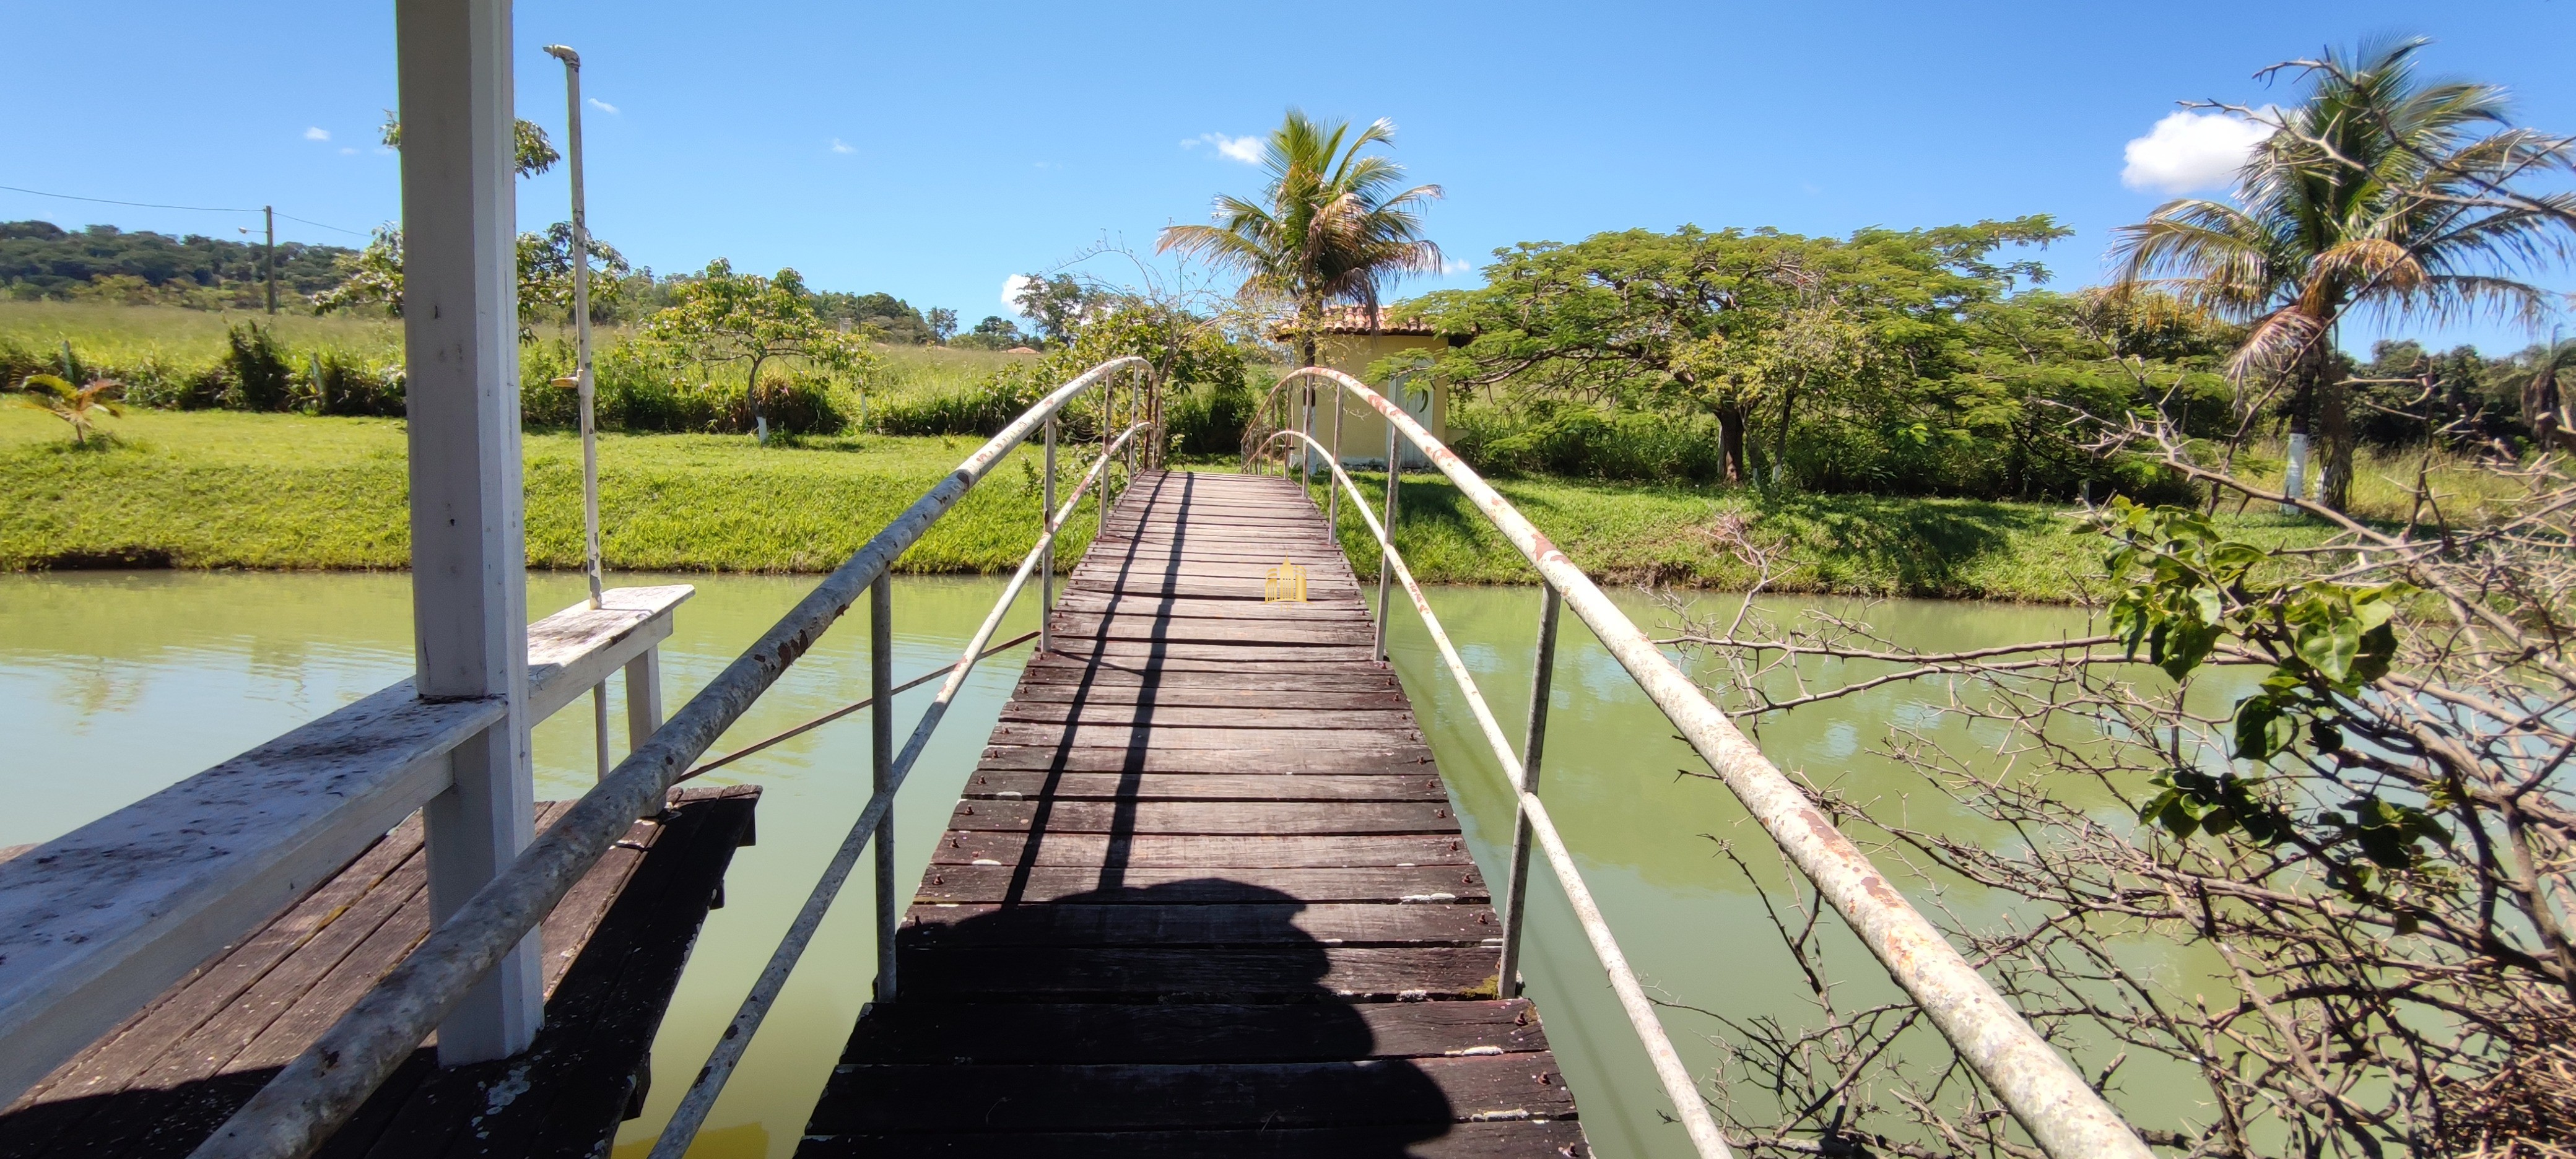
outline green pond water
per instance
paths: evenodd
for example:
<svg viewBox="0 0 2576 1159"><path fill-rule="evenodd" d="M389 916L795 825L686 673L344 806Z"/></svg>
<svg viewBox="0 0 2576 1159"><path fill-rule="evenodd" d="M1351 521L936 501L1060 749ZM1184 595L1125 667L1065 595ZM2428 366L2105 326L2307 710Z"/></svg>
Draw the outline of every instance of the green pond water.
<svg viewBox="0 0 2576 1159"><path fill-rule="evenodd" d="M405 574L100 573L0 576L0 786L0 846L44 841L411 673L409 582ZM1726 840L1775 885L1781 880L1769 842L1718 782L1679 773L1706 770L1571 614L1560 643L1542 792L1630 960L1656 996L1737 1016L1806 1017L1805 985L1764 916L1756 888L1717 852ZM756 845L736 854L723 908L710 916L653 1051L657 1078L646 1116L621 1130L619 1156L641 1156L866 798L867 715L857 714L705 778L763 786ZM868 991L873 960L866 858L727 1089L693 1155L787 1157ZM1691 1153L1543 858L1535 869L1525 974L1601 1156L1684 1156ZM1765 725L1759 742L1780 765L1870 793L1907 794L1917 822L1948 808L1911 773L1871 754L1890 725L1934 723L1933 689L1890 686ZM1392 649L1485 872L1501 881L1511 828L1511 799L1497 767L1420 623L1406 610L1392 627ZM812 587L811 578L617 575L615 583L695 583L664 652L666 695L674 708ZM916 881L1025 654L1014 651L982 664L907 786L896 820L903 883ZM1538 596L1533 588L1435 589L1432 603L1515 741L1526 711ZM819 644L715 748L725 752L862 696L867 674L864 624L854 619ZM999 579L899 578L894 669L901 680L951 662L1002 587ZM1890 637L1921 648L1954 648L2046 638L2082 626L2071 610L1901 601L1867 611ZM535 751L540 798L574 798L594 779L589 714L580 702L538 728ZM1896 995L1875 962L1846 937L1830 944L1838 1001L1854 1006ZM1704 1077L1719 1060L1711 1018L1674 1008L1664 1020L1693 1070ZM579 601L579 576L532 576L532 616ZM2151 945L2122 951L2182 977L2206 968ZM1652 630L1675 612L1640 595L1620 595L1632 618ZM2164 1077L2133 1064L2122 1072L2129 1094L2153 1096ZM933 690L903 696L896 719L907 733ZM1952 891L1944 902L1974 916L1992 901ZM2008 840L1956 815L1951 832ZM1732 610L1736 596L1704 596L1701 611ZM1003 631L1035 626L1027 600ZM2145 1102L2189 1113L2176 1097Z"/></svg>

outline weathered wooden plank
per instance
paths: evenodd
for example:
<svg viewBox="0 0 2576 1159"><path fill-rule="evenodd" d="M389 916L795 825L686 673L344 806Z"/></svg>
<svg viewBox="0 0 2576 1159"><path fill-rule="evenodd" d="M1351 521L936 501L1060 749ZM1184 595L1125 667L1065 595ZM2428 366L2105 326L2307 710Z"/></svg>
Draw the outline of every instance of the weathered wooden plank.
<svg viewBox="0 0 2576 1159"><path fill-rule="evenodd" d="M1499 938L1500 928L1483 908L1466 905L1359 903L1297 902L1164 905L1059 904L1009 907L992 904L913 907L899 936L904 945L922 947L1144 947L1301 945L1398 946L1424 945L1479 946Z"/></svg>
<svg viewBox="0 0 2576 1159"><path fill-rule="evenodd" d="M1268 707L1284 705L1319 711L1392 711L1409 709L1400 691L1389 685L1366 691L1321 691L1296 686L1267 688L1201 684L1146 687L1143 682L1097 683L1088 687L1045 679L1024 680L1013 694L1011 704L1078 704L1084 706L1150 704L1156 707Z"/></svg>
<svg viewBox="0 0 2576 1159"><path fill-rule="evenodd" d="M1348 646L1295 644L1163 642L1116 640L1100 641L1074 638L1055 641L1055 651L1067 657L1080 658L1096 657L1133 663L1147 661L1166 670L1183 667L1210 668L1251 664L1303 664L1319 662L1375 664L1373 650L1366 642Z"/></svg>
<svg viewBox="0 0 2576 1159"><path fill-rule="evenodd" d="M587 599L528 626L528 681L531 718L543 721L670 636L675 608L695 594L690 584L609 589L602 592L602 607L591 608Z"/></svg>
<svg viewBox="0 0 2576 1159"><path fill-rule="evenodd" d="M1250 738L1234 748L1168 749L1083 748L1045 744L998 744L987 748L978 763L979 770L1052 770L1094 772L1227 772L1253 768L1278 773L1351 775L1377 773L1413 774L1433 769L1431 751L1418 742L1372 748L1254 747Z"/></svg>
<svg viewBox="0 0 2576 1159"><path fill-rule="evenodd" d="M1096 870L1114 861L1124 870L1187 869L1215 875L1232 875L1249 868L1473 867L1473 859L1458 835L1348 835L1327 841L1271 835L1179 837L1144 835L1114 839L1102 834L954 832L943 835L932 857L932 865L984 864L1017 867L1025 860L1031 866ZM1452 876L1466 869L1451 868Z"/></svg>
<svg viewBox="0 0 2576 1159"><path fill-rule="evenodd" d="M1146 1005L1021 1003L889 1004L860 1021L842 1061L890 1063L955 1063L1278 1062L1368 1058L1465 1057L1464 1050L1487 1048L1514 1054L1548 1049L1537 1015L1526 999L1364 1004L1160 1004Z"/></svg>
<svg viewBox="0 0 2576 1159"><path fill-rule="evenodd" d="M1572 1114L1573 1102L1553 1066L1534 1071L1527 1056L1504 1055L1410 1060L1372 1059L1319 1063L1026 1065L965 1067L900 1064L844 1064L835 1071L824 1105L843 1113L817 1118L811 1130L889 1132L968 1126L906 1113L927 1102L986 1109L974 1129L995 1132L1163 1127L1351 1126L1398 1122L1452 1123L1498 1113L1520 1112L1535 1118ZM846 1102L829 1099L834 1088L852 1092Z"/></svg>
<svg viewBox="0 0 2576 1159"><path fill-rule="evenodd" d="M1281 834L1320 835L1447 832L1457 828L1446 804L1412 801L1140 801L961 801L948 820L952 831L1025 831L1038 824L1051 832L1186 834Z"/></svg>
<svg viewBox="0 0 2576 1159"><path fill-rule="evenodd" d="M1222 1156L1232 1159L1302 1159L1315 1156L1409 1156L1426 1159L1587 1159L1592 1154L1576 1119L1326 1128L1277 1127L1230 1130L1179 1130L1078 1133L987 1133L875 1135L859 1133L806 1136L795 1153L802 1159L850 1159L898 1156L926 1159L1025 1159L1034 1155L1062 1159L1130 1159L1135 1156Z"/></svg>
<svg viewBox="0 0 2576 1159"><path fill-rule="evenodd" d="M1060 647L1070 648L1083 640L1148 641L1159 643L1270 645L1336 645L1364 649L1373 643L1370 623L1357 619L1338 622L1263 621L1207 618L1162 618L1149 615L1123 614L1108 616L1061 612L1052 624Z"/></svg>
<svg viewBox="0 0 2576 1159"><path fill-rule="evenodd" d="M1032 724L1006 721L998 723L991 737L994 744L1078 747L1141 748L1149 744L1155 749L1209 748L1230 751L1243 751L1289 743L1281 738L1245 737L1240 733L1274 731L1167 725ZM1300 734L1294 743L1313 749L1389 749L1422 742L1419 733L1389 727Z"/></svg>
<svg viewBox="0 0 2576 1159"><path fill-rule="evenodd" d="M1075 704L1061 701L1013 700L1002 711L1002 720L1030 723L1171 727L1195 727L1240 729L1355 730L1399 734L1412 731L1412 713L1402 711L1250 705L1219 707L1198 707L1149 702Z"/></svg>
<svg viewBox="0 0 2576 1159"><path fill-rule="evenodd" d="M1162 666L1150 670L1116 661L1097 662L1051 654L1033 657L1022 672L1021 687L1043 684L1139 687L1149 685L1158 689L1200 688L1245 691L1310 691L1315 693L1365 691L1402 692L1393 672L1372 663L1357 665L1278 665L1254 663L1209 664L1190 669Z"/></svg>
<svg viewBox="0 0 2576 1159"><path fill-rule="evenodd" d="M144 1069L181 1038L221 1012L292 953L304 947L326 927L342 919L359 900L420 849L420 825L416 816L376 843L350 865L274 921L149 1004L130 1023L69 1060L0 1113L0 1152L7 1151L18 1134L16 1115L38 1101L57 1102L99 1098L122 1091Z"/></svg>
<svg viewBox="0 0 2576 1159"><path fill-rule="evenodd" d="M756 789L683 790L666 820L641 822L629 839L635 864L597 866L540 934L553 947L574 933L591 938L553 987L546 1026L529 1052L502 1062L442 1071L422 1050L319 1152L323 1159L409 1159L440 1154L588 1154L605 1145L627 1105L629 1090L730 852L748 829ZM427 929L414 820L253 937L168 994L122 1034L97 1044L33 1102L0 1111L0 1157L178 1159L256 1091L284 1055L300 1050ZM624 886L600 915L581 897L587 887L613 877ZM490 1092L506 1081L525 1092L497 1106ZM173 1027L211 1009L216 1016L174 1035ZM550 823L565 806L541 805L540 821ZM225 987L238 993L209 1006Z"/></svg>
<svg viewBox="0 0 2576 1159"><path fill-rule="evenodd" d="M1175 595L1195 598L1261 601L1264 595L1264 578L1257 573L1240 576L1218 577L1143 575L1119 575L1111 571L1068 578L1068 592L1117 593L1139 596ZM1310 574L1308 590L1311 603L1329 598L1356 600L1360 591L1356 583L1332 583Z"/></svg>
<svg viewBox="0 0 2576 1159"><path fill-rule="evenodd" d="M260 925L333 873L447 784L446 751L500 719L502 705L483 701L423 702L406 681L350 705L0 865L0 1042L0 1093L14 1097L231 942Z"/></svg>
<svg viewBox="0 0 2576 1159"><path fill-rule="evenodd" d="M998 861L995 865L933 866L915 896L921 904L1007 902L1024 905L1068 901L1113 904L1133 898L1136 904L1263 902L1286 898L1310 902L1378 902L1399 898L1423 898L1422 904L1484 904L1491 898L1480 873L1472 866L1312 868L1232 867L1224 868L1123 866L1103 894L1105 870L1044 865L1024 870Z"/></svg>
<svg viewBox="0 0 2576 1159"><path fill-rule="evenodd" d="M1436 776L1247 774L1218 772L1129 774L1087 773L1051 773L1032 770L976 772L961 794L969 800L1152 801L1447 801L1446 789Z"/></svg>
<svg viewBox="0 0 2576 1159"><path fill-rule="evenodd" d="M910 946L903 951L905 1000L935 1000L1012 995L1103 1001L1380 1001L1491 997L1497 955L1485 947L1376 948L1299 946L1279 949L1015 948L1006 953Z"/></svg>
<svg viewBox="0 0 2576 1159"><path fill-rule="evenodd" d="M641 822L636 838L649 847L598 927L604 951L583 961L550 999L548 1025L528 1051L509 1059L435 1071L416 1084L372 1138L336 1140L320 1159L365 1155L381 1159L478 1155L597 1154L614 1135L687 955L689 944L751 819L757 789L686 790L662 820ZM505 1100L492 1095L513 1086L522 1092Z"/></svg>

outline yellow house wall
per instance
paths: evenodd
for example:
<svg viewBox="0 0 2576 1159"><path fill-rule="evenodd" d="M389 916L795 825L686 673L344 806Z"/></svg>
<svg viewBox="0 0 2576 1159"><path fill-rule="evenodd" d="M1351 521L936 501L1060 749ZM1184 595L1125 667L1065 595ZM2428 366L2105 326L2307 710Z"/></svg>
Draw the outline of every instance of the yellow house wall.
<svg viewBox="0 0 2576 1159"><path fill-rule="evenodd" d="M1346 373L1386 394L1384 387L1367 373L1370 365L1378 360L1414 351L1435 356L1446 348L1439 338L1409 335L1329 335L1318 340L1317 364ZM1384 464L1388 424L1373 408L1340 390L1328 392L1343 402L1338 456L1344 464ZM1448 441L1446 391L1429 383L1427 404L1389 394L1437 438ZM1328 447L1334 446L1333 410L1319 390L1314 436ZM1427 460L1408 443L1401 448L1406 466L1427 466Z"/></svg>

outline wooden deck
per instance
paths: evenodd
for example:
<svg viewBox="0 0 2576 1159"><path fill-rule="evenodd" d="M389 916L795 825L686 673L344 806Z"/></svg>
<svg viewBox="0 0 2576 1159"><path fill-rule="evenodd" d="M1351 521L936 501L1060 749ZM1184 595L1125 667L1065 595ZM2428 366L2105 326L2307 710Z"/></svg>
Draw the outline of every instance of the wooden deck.
<svg viewBox="0 0 2576 1159"><path fill-rule="evenodd" d="M542 926L548 998L545 1027L530 1051L511 1059L441 1071L425 1045L320 1152L325 1158L599 1155L650 1079L648 1048L735 847L749 842L757 788L682 790L667 813L638 823L567 896ZM0 1112L0 1159L87 1156L151 1159L184 1156L345 1011L428 933L420 822L415 815L249 937L227 948ZM567 805L544 802L538 825L549 825Z"/></svg>
<svg viewBox="0 0 2576 1159"><path fill-rule="evenodd" d="M1371 621L1352 573L1311 502L1279 478L1179 473L1144 476L1123 499L1051 614L1055 650L1031 660L935 853L899 939L898 999L866 1010L816 1107L798 1156L1467 1155L1585 1156L1576 1110L1528 1002L1493 999L1500 925L1398 680L1373 658ZM1308 603L1263 603L1263 574L1285 558L1309 569Z"/></svg>

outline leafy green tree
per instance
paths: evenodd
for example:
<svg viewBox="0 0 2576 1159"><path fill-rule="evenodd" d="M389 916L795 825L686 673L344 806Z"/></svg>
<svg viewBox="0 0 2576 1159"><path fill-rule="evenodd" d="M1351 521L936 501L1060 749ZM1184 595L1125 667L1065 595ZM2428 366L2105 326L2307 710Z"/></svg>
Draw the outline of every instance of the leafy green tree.
<svg viewBox="0 0 2576 1159"><path fill-rule="evenodd" d="M2349 502L2354 447L2347 392L2335 373L2332 335L2338 322L2355 307L2439 322L2482 312L2535 321L2552 305L2552 296L2514 275L2568 257L2576 194L2522 192L2529 182L2576 170L2576 142L2510 126L2503 88L2474 82L2427 82L2416 75L2415 56L2428 43L2417 37L2291 63L2310 84L2305 99L2273 117L2274 130L2240 172L2233 203L2184 198L2160 206L2146 221L2120 229L2115 251L2121 285L2160 284L2251 327L2232 368L2241 378L2262 375L2288 384L2292 433L2305 436L2313 416L2327 443L2322 502L2339 511Z"/></svg>
<svg viewBox="0 0 2576 1159"><path fill-rule="evenodd" d="M988 315L967 333L954 338L951 344L973 349L1005 350L1024 345L1026 340L1015 322L997 315Z"/></svg>
<svg viewBox="0 0 2576 1159"><path fill-rule="evenodd" d="M1021 314L1031 320L1038 341L1044 345L1060 347L1070 344L1079 332L1086 316L1102 297L1066 273L1050 276L1028 275L1012 302Z"/></svg>
<svg viewBox="0 0 2576 1159"><path fill-rule="evenodd" d="M570 322L574 304L573 234L569 222L556 222L541 233L520 233L516 248L518 310L523 338L539 319L554 318ZM631 267L617 250L594 235L586 239L591 272L589 299L593 322L604 322L615 316L622 303Z"/></svg>
<svg viewBox="0 0 2576 1159"><path fill-rule="evenodd" d="M239 240L127 230L101 224L74 231L43 221L0 222L0 283L19 296L69 296L83 286L96 286L118 298L207 308L248 303L263 283L264 245ZM287 241L276 246L277 277L282 287L303 295L324 292L338 281L334 260L354 253L349 248ZM110 278L131 278L150 288L149 294L135 290L131 283L106 283Z"/></svg>
<svg viewBox="0 0 2576 1159"><path fill-rule="evenodd" d="M957 314L952 308L936 307L926 312L925 320L933 343L944 345L957 333Z"/></svg>
<svg viewBox="0 0 2576 1159"><path fill-rule="evenodd" d="M569 319L573 298L572 237L569 222L556 222L542 232L522 233L516 242L517 306L523 339L541 318ZM340 260L341 282L315 298L314 312L324 314L380 306L396 317L403 313L403 232L389 225L379 227L367 247ZM591 301L593 322L609 321L625 306L632 285L631 268L615 248L594 235L587 240L592 267Z"/></svg>
<svg viewBox="0 0 2576 1159"><path fill-rule="evenodd" d="M1596 235L1577 243L1526 243L1498 253L1481 289L1430 294L1408 308L1462 343L1443 363L1444 378L1464 386L1497 385L1614 408L1679 409L1711 415L1718 425L1723 475L1730 482L1751 477L1746 434L1766 401L1781 427L1774 454L1785 457L1798 403L1828 389L1872 389L1864 408L1885 416L1907 409L1915 386L1965 368L1964 310L2002 295L2017 280L2045 277L2036 263L1990 261L2005 246L2044 243L2066 233L2045 215L1922 231L1864 230L1847 240L1807 238L1771 230L1634 230Z"/></svg>
<svg viewBox="0 0 2576 1159"><path fill-rule="evenodd" d="M314 313L323 314L353 310L377 304L394 316L401 316L403 296L403 239L401 230L390 224L378 226L366 248L344 257L339 262L340 282L314 299Z"/></svg>
<svg viewBox="0 0 2576 1159"><path fill-rule="evenodd" d="M549 171L561 158L542 127L524 119L514 119L514 168L520 177L534 176ZM386 109L380 128L380 142L387 148L400 150L402 141L402 128L396 110Z"/></svg>
<svg viewBox="0 0 2576 1159"><path fill-rule="evenodd" d="M1382 155L1361 155L1368 146L1391 144L1396 126L1382 118L1353 135L1347 121L1325 125L1292 108L1266 143L1264 163L1269 175L1260 204L1228 195L1216 198L1215 224L1166 226L1158 239L1157 252L1177 252L1244 275L1246 296L1276 295L1292 305L1303 364L1313 365L1324 308L1335 303L1354 303L1375 315L1385 286L1404 273L1438 271L1442 260L1438 246L1423 236L1420 209L1443 194L1438 185L1403 186L1405 169Z"/></svg>
<svg viewBox="0 0 2576 1159"><path fill-rule="evenodd" d="M874 360L863 337L840 332L817 312L814 299L795 270L786 268L767 278L733 272L728 262L720 258L678 287L673 305L646 318L641 335L686 360L703 364L746 363L746 394L756 424L765 432L758 390L760 368L771 360L795 358L819 368L847 373L860 373Z"/></svg>
<svg viewBox="0 0 2576 1159"><path fill-rule="evenodd" d="M859 294L826 290L816 295L818 313L835 323L864 329L876 340L890 343L912 345L928 344L936 340L929 324L920 311L905 301L883 292Z"/></svg>

